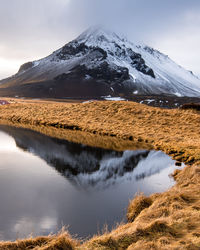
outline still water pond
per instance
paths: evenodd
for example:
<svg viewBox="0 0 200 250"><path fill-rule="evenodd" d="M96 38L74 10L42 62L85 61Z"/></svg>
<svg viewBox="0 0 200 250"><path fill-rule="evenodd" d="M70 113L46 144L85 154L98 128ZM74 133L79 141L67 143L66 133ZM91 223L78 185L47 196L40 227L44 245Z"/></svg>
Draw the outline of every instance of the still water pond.
<svg viewBox="0 0 200 250"><path fill-rule="evenodd" d="M162 152L142 150L118 152L114 151L90 147L48 137L32 131L4 126L0 126L0 240L13 240L17 238L25 237L32 233L34 235L46 234L57 232L63 225L67 225L71 234L81 237L88 237L101 230L106 223L110 229L117 222L125 220L126 211L129 200L138 192L143 192L147 195L156 192L160 192L164 191L173 185L174 181L169 176L175 168L175 162L168 156Z"/></svg>

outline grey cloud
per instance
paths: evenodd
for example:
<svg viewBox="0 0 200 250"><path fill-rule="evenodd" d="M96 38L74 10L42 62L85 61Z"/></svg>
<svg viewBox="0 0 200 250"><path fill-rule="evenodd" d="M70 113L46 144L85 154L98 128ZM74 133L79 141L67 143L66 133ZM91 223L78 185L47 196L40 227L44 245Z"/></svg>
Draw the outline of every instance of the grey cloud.
<svg viewBox="0 0 200 250"><path fill-rule="evenodd" d="M130 35L128 36L139 36L141 39L146 38L148 39L154 34L158 36L158 32L163 32L175 26L181 25L181 21L185 13L190 10L192 11L198 9L200 10L200 1L175 0L177 1L171 0L166 1L154 0L117 0L113 1L103 0L100 1L96 0L74 0L71 1L69 14L71 14L71 18L76 17L75 23L73 25L74 27L82 25L88 26L94 23L101 23L106 24L111 27L115 29L119 29Z"/></svg>

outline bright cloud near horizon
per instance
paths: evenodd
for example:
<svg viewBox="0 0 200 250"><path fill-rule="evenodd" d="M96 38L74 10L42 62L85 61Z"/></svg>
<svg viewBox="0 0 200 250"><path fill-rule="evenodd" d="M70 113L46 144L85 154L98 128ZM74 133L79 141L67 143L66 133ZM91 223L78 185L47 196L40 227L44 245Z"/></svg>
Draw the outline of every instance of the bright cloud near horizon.
<svg viewBox="0 0 200 250"><path fill-rule="evenodd" d="M92 25L101 24L116 32L123 33L127 38L133 42L141 41L168 55L172 59L185 68L192 71L200 76L200 0L169 0L165 1L155 0L58 0L0 0L0 79L7 77L16 73L19 69L20 65L28 61L39 59L48 55L79 35L79 34Z"/></svg>

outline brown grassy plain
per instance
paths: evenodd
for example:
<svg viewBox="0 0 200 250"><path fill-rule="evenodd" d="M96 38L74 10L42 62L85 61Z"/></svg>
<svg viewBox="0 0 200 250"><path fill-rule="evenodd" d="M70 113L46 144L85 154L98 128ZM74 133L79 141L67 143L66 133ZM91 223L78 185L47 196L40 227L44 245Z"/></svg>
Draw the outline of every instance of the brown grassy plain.
<svg viewBox="0 0 200 250"><path fill-rule="evenodd" d="M41 237L34 239L30 239L13 243L1 242L0 249L113 249L147 249L200 249L200 140L200 115L198 111L190 110L171 110L149 107L144 105L131 102L111 102L71 103L64 103L32 101L21 101L13 100L12 104L0 107L0 118L2 122L21 127L31 128L49 135L95 146L101 146L105 143L106 147L111 147L114 149L130 148L137 143L147 143L156 149L162 150L169 154L178 161L184 161L188 166L181 170L175 172L174 177L177 182L175 186L169 190L161 194L155 194L149 197L141 195L132 200L129 205L127 213L128 223L119 226L111 232L96 236L89 240L84 242L80 242L73 240L65 232L57 236ZM71 242L67 247L65 241ZM27 243L34 240L34 244ZM106 138L104 142L101 138ZM112 138L111 142L108 138Z"/></svg>

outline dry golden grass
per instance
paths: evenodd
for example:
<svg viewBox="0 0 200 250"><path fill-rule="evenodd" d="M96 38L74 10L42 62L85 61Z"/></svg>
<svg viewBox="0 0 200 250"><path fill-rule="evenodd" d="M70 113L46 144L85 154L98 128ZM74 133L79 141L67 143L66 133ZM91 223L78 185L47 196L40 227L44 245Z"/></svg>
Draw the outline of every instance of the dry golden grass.
<svg viewBox="0 0 200 250"><path fill-rule="evenodd" d="M154 148L151 144L142 142L134 142L129 140L125 140L121 138L106 136L104 136L97 134L90 133L82 131L71 130L60 128L59 129L55 127L51 126L41 126L26 124L18 123L14 123L10 121L6 120L0 120L0 124L4 125L13 126L19 128L30 129L48 136L60 139L64 139L71 142L78 143L86 145L93 147L97 147L107 149L119 151L123 151L125 149L135 150L140 149L145 149L150 150Z"/></svg>
<svg viewBox="0 0 200 250"><path fill-rule="evenodd" d="M133 222L139 214L140 214L142 210L151 206L153 202L152 197L147 197L142 194L137 196L132 200L129 205L127 213L127 218L129 222Z"/></svg>
<svg viewBox="0 0 200 250"><path fill-rule="evenodd" d="M147 106L130 102L96 102L80 104L37 102L25 102L19 103L15 103L0 107L0 119L19 126L31 127L37 131L44 130L46 134L75 141L88 142L94 146L97 137L97 144L101 145L99 134L112 137L113 141L108 143L106 147L110 147L112 143L117 143L115 147L120 149L125 147L124 138L131 148L132 143L140 142L152 144L155 149L161 149L179 161L183 161L189 165L187 167L174 173L174 177L177 182L175 186L169 190L161 194L155 194L149 197L141 195L131 201L127 212L128 224L121 225L109 233L97 236L79 245L72 245L72 249L166 249L200 249L200 166L200 139L199 135L200 131L200 116L197 111L187 110L166 110ZM55 248L55 244L47 240L41 247L39 240L37 247L31 245L29 249L68 249L64 247ZM8 244L8 249L17 249L12 247L17 243L1 243ZM85 132L96 135L87 139ZM68 134L66 129L74 130ZM54 237L55 242L59 237ZM47 239L45 236L39 239ZM117 144L118 138L120 142Z"/></svg>
<svg viewBox="0 0 200 250"><path fill-rule="evenodd" d="M71 237L66 231L62 230L61 231L58 235L53 235L41 237L31 238L24 240L18 240L15 242L0 242L0 249L3 250L23 250L27 249L42 250L58 250L62 249L71 250L76 249L80 244L79 242L71 238Z"/></svg>

